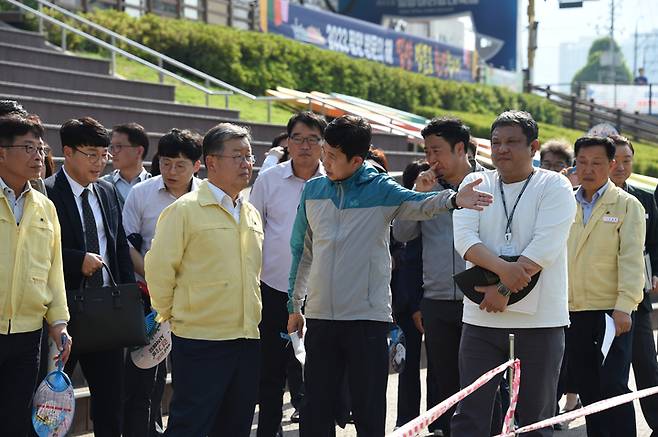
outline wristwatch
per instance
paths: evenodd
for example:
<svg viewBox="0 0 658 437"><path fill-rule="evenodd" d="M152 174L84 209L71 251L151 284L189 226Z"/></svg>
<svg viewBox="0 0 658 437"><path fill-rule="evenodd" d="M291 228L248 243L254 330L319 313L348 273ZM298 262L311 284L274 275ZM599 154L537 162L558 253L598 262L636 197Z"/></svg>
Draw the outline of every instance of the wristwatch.
<svg viewBox="0 0 658 437"><path fill-rule="evenodd" d="M457 210L462 209L462 208L458 206L457 201L457 191L450 196L449 201L450 205L451 205L453 210Z"/></svg>
<svg viewBox="0 0 658 437"><path fill-rule="evenodd" d="M497 285L497 290L499 294L505 297L509 297L511 294L512 293L510 289L505 286L502 282L499 282Z"/></svg>

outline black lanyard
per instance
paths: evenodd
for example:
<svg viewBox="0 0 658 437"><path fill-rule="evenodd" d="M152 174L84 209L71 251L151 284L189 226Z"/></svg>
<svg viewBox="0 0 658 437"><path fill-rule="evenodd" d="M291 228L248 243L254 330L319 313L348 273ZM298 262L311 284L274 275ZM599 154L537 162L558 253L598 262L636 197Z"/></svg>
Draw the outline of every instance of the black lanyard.
<svg viewBox="0 0 658 437"><path fill-rule="evenodd" d="M503 204L505 214L507 221L505 231L505 239L508 244L511 240L512 233L511 232L511 226L514 214L517 206L523 194L531 179L535 172L533 168L532 173L528 176L520 192L517 197L510 215L508 211L504 192L502 179L499 174L499 187Z"/></svg>

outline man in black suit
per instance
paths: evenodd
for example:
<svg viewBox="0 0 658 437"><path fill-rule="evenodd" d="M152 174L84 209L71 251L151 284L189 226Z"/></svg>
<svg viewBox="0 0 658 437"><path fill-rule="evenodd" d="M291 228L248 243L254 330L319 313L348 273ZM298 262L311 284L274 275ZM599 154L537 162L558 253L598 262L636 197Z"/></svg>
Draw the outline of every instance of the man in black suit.
<svg viewBox="0 0 658 437"><path fill-rule="evenodd" d="M79 288L85 276L87 287L99 287L109 284L109 276L102 263L107 265L117 283L130 283L135 281L126 238L122 223L121 207L115 187L110 183L99 179L108 160L109 135L106 129L94 119L87 117L66 121L59 130L65 159L63 168L45 181L48 196L55 205L62 230L62 252L66 290ZM91 392L91 412L95 436L119 437L121 433L121 420L123 349L117 349L85 354L76 353L75 343L70 358L66 366L67 373L71 374L79 361Z"/></svg>
<svg viewBox="0 0 658 437"><path fill-rule="evenodd" d="M649 293L658 291L658 209L653 195L649 192L625 183L632 173L634 150L630 141L622 136L616 135L611 137L616 146L615 163L610 176L613 183L634 196L641 202L645 210L646 222L646 228L645 251L649 256L647 272L651 271L651 277L647 279L644 298L634 315L632 355L632 365L638 390L658 385L658 362L656 358L656 344L653 337L651 321L652 302ZM653 431L652 436L658 435L658 394L640 399L640 404L646 421Z"/></svg>

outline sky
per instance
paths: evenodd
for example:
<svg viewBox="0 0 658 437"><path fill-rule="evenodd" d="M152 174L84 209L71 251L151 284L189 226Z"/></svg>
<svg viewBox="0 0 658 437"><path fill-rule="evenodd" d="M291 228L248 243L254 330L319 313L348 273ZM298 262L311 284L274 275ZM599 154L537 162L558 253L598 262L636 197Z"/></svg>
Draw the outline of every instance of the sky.
<svg viewBox="0 0 658 437"><path fill-rule="evenodd" d="M535 63L535 83L540 84L557 83L559 78L559 43L577 42L585 38L595 38L608 35L610 24L610 0L585 0L582 8L559 9L557 0L535 0L536 18L539 22L538 39L538 46ZM637 25L638 32L658 32L658 0L615 0L615 39L621 43L632 40ZM528 0L521 0L524 21L523 30L520 35L522 43L521 64L524 69L527 64L527 18L526 11ZM626 59L628 67L632 69L633 59Z"/></svg>

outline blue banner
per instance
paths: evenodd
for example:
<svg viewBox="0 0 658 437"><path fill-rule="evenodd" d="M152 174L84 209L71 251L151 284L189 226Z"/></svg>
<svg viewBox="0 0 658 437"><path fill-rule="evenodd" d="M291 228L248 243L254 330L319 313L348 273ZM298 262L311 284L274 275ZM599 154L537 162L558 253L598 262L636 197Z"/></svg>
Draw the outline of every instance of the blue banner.
<svg viewBox="0 0 658 437"><path fill-rule="evenodd" d="M473 81L473 52L445 45L433 40L412 36L386 29L381 26L333 13L292 4L285 0L268 0L267 31L280 34L298 41L309 43L319 47L346 54L352 57L370 60L429 76L460 81Z"/></svg>
<svg viewBox="0 0 658 437"><path fill-rule="evenodd" d="M511 70L517 70L517 40L518 6L519 0L367 0L339 0L338 12L344 15L379 24L384 16L403 17L437 17L470 12L472 17L476 32L485 35L502 40L504 44L500 51L488 62L496 67Z"/></svg>

